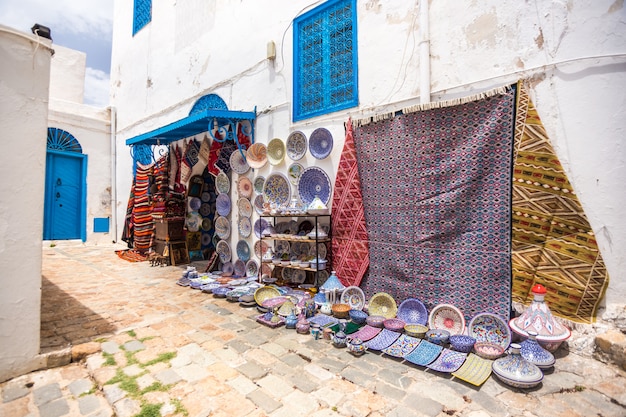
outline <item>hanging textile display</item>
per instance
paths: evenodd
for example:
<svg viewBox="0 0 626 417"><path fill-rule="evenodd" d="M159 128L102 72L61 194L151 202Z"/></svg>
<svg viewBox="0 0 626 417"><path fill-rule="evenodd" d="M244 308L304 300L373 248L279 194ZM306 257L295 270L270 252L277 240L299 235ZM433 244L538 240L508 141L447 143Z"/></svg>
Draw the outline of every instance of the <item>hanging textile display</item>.
<svg viewBox="0 0 626 417"><path fill-rule="evenodd" d="M150 185L150 181L153 174L154 164L144 165L137 162L137 167L134 194L134 205L132 214L134 249L144 254L150 249L154 230L154 222L152 216L152 204L151 197L149 193Z"/></svg>
<svg viewBox="0 0 626 417"><path fill-rule="evenodd" d="M513 223L512 243L513 301L528 304L534 299L530 289L536 284L542 284L548 290L545 299L554 314L576 322L589 323L595 321L596 310L609 283L607 271L592 230L581 205L557 157L535 108L525 88L521 86L518 97L515 133L515 152L512 213Z"/></svg>
<svg viewBox="0 0 626 417"><path fill-rule="evenodd" d="M365 221L360 179L358 170L356 150L354 144L352 123L350 119L346 124L346 134L345 141L337 171L332 202L333 215L332 220L333 235L332 240L333 268L344 286L359 286L363 277L369 266L369 257L368 238Z"/></svg>
<svg viewBox="0 0 626 417"><path fill-rule="evenodd" d="M395 299L420 298L429 309L441 303L451 303L460 309L468 319L480 312L489 311L508 319L511 305L510 213L511 203L511 175L515 88L495 92L488 97L454 106L429 109L401 115L355 128L354 137L362 189L364 211L369 241L370 268L361 285L368 296L381 291L391 294Z"/></svg>

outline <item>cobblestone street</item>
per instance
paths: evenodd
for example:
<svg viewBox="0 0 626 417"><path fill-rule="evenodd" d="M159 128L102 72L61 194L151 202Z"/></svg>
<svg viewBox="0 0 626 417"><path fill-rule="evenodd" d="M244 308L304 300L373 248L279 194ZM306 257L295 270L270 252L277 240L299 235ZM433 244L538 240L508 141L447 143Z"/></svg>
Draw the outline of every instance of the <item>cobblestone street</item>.
<svg viewBox="0 0 626 417"><path fill-rule="evenodd" d="M119 259L114 252L116 246L97 247L63 244L43 249L42 320L42 349L63 363L73 356L74 361L65 365L31 373L0 384L0 416L25 417L88 416L92 417L169 416L452 416L467 417L500 416L624 416L626 412L626 377L621 369L560 349L554 371L546 374L542 384L533 390L521 390L508 387L492 376L479 388L454 378L375 352L356 357L324 340L317 340L284 328L270 329L253 320L258 311L175 284L183 269L179 267L150 267L148 262L132 263Z"/></svg>

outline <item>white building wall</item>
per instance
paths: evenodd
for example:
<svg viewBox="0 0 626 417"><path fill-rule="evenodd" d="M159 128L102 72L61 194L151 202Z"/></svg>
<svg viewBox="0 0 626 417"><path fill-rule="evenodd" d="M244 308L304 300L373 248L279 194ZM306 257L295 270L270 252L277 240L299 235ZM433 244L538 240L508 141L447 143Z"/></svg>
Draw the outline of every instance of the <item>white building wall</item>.
<svg viewBox="0 0 626 417"><path fill-rule="evenodd" d="M53 57L50 75L50 97L60 100L76 103L83 103L86 68L86 53L57 45L55 45L55 54Z"/></svg>
<svg viewBox="0 0 626 417"><path fill-rule="evenodd" d="M292 19L315 3L286 0L153 2L152 21L132 37L132 0L116 0L115 7L112 70L112 101L119 110L117 148L122 150L126 139L185 117L196 99L211 92L220 95L232 110L252 110L256 105L258 114L256 140L266 143L273 137L286 138L292 130L302 130L307 136L317 127L327 127L333 134L336 143L330 158L320 162L307 155L302 165L319 165L334 177L343 145L343 124L349 116L358 118L418 103L429 92L420 90L420 66L430 64L432 102L475 94L479 91L513 83L522 78L529 79L530 92L558 154L590 219L611 277L605 303L623 306L626 295L626 225L618 208L626 206L626 195L624 191L626 151L622 145L624 129L624 95L621 87L626 85L625 14L622 2L610 0L533 1L503 0L466 1L441 0L429 2L429 37L421 37L419 8L425 1L407 2L376 0L358 2L359 107L295 123L291 122L292 72ZM131 160L126 152L118 152L118 217L124 213L131 177ZM419 62L421 41L430 42L429 62ZM266 60L266 42L276 42L277 60ZM277 167L264 167L258 174L266 176L272 170L286 171L289 161Z"/></svg>
<svg viewBox="0 0 626 417"><path fill-rule="evenodd" d="M46 144L45 140L36 139L46 137L51 51L50 42L45 40L37 41L35 36L18 32L0 25L0 126L3 136L3 149L0 160L0 221L0 382L42 367L43 359L39 357L40 339L41 267L42 258L41 241L43 226L43 212Z"/></svg>

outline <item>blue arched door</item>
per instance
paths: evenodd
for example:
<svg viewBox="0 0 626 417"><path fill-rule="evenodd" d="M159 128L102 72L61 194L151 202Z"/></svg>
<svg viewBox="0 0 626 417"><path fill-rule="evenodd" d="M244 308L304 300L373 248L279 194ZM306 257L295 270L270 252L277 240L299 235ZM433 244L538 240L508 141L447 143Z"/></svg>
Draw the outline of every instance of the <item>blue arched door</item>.
<svg viewBox="0 0 626 417"><path fill-rule="evenodd" d="M82 148L76 139L69 133L57 128L48 128L46 167L45 201L44 206L44 231L43 236L44 240L60 240L79 239L86 240L86 181L87 155L82 154Z"/></svg>

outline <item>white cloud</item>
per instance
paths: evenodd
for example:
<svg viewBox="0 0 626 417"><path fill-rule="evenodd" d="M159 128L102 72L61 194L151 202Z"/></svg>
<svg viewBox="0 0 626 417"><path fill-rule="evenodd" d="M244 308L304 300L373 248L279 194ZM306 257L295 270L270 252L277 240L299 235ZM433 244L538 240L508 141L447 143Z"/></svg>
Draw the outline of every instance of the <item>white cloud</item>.
<svg viewBox="0 0 626 417"><path fill-rule="evenodd" d="M107 107L109 104L109 99L110 79L109 74L99 70L88 67L86 68L85 85L85 91L84 100L86 104L98 107Z"/></svg>
<svg viewBox="0 0 626 417"><path fill-rule="evenodd" d="M113 9L113 0L98 0L94 1L78 0L1 0L0 5L0 23L28 33L33 24L38 23L51 27L53 39L56 30L69 33L93 35L95 37L101 35L110 35L112 31Z"/></svg>

